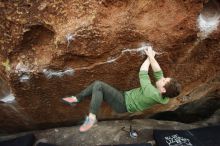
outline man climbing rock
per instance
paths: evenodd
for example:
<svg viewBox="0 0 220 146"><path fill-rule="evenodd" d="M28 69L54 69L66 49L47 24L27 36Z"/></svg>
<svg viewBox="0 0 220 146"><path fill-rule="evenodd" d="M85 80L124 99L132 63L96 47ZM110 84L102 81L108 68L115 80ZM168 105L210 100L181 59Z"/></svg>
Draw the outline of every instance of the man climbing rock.
<svg viewBox="0 0 220 146"><path fill-rule="evenodd" d="M92 96L90 107L89 115L86 117L85 121L81 127L80 125L80 132L84 132L88 130L97 122L96 117L98 111L100 107L103 100L109 104L116 112L121 113L129 112L131 113L144 110L149 108L156 104L167 104L170 98L174 98L180 94L181 85L177 81L176 79L167 77L165 78L161 69L158 63L155 58L155 51L150 47L146 47L145 53L148 57L141 66L139 73L140 87L127 91L120 91L109 85L101 81L95 81L85 89L75 96L73 96L62 98L63 101L71 105L75 104L80 102L86 97ZM155 87L151 82L148 74L149 66L151 65L153 72L153 74L156 80Z"/></svg>

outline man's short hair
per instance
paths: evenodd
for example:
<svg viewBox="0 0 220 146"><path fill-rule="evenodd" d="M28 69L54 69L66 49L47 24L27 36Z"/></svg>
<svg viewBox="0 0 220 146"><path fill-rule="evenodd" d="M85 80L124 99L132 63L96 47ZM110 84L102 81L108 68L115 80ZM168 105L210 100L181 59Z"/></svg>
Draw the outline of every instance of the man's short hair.
<svg viewBox="0 0 220 146"><path fill-rule="evenodd" d="M166 90L166 92L162 94L164 98L165 97L173 98L179 95L181 90L181 85L180 84L176 79L172 78L171 79L167 84L166 83L164 87Z"/></svg>

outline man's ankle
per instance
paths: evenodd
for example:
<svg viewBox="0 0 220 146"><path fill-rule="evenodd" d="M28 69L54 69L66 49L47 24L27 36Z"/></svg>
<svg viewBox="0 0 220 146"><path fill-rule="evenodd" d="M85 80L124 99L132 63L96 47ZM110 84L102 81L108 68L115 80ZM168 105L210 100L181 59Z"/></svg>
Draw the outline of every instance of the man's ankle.
<svg viewBox="0 0 220 146"><path fill-rule="evenodd" d="M96 115L92 113L89 113L89 118L93 120L96 120Z"/></svg>

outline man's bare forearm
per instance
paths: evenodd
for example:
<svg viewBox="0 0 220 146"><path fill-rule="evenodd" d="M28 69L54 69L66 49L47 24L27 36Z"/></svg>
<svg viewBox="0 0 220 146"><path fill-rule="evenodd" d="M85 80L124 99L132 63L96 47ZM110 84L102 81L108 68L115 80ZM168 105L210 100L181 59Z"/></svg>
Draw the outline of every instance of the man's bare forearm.
<svg viewBox="0 0 220 146"><path fill-rule="evenodd" d="M148 57L141 66L140 71L147 71L148 73L150 62L149 58Z"/></svg>
<svg viewBox="0 0 220 146"><path fill-rule="evenodd" d="M149 59L152 69L154 72L161 71L160 65L159 64L153 56L149 56Z"/></svg>

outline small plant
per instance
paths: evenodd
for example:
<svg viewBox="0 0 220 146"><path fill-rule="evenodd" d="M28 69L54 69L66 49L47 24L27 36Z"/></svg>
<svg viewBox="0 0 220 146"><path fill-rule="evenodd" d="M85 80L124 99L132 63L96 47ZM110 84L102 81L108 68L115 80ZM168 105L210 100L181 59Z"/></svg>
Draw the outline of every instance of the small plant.
<svg viewBox="0 0 220 146"><path fill-rule="evenodd" d="M5 68L6 71L10 71L11 70L9 58L8 60L7 58L5 62L2 62L2 64Z"/></svg>

